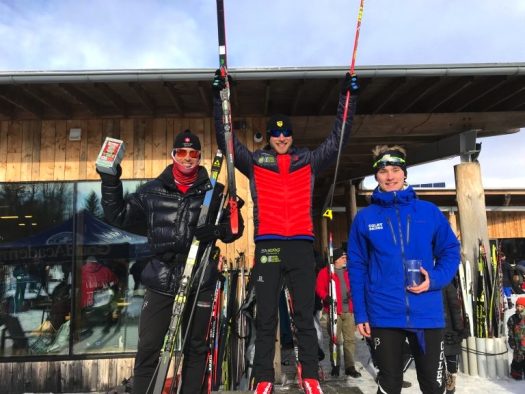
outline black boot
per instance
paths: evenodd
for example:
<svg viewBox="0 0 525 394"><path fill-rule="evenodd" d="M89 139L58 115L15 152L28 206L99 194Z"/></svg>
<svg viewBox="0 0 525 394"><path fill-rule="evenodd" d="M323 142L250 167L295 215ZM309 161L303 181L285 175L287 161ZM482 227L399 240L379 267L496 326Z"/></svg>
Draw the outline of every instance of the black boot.
<svg viewBox="0 0 525 394"><path fill-rule="evenodd" d="M345 374L354 378L358 378L362 376L361 373L356 370L354 366L352 366L345 369Z"/></svg>
<svg viewBox="0 0 525 394"><path fill-rule="evenodd" d="M331 376L338 377L340 373L340 367L338 366L332 366L331 375Z"/></svg>

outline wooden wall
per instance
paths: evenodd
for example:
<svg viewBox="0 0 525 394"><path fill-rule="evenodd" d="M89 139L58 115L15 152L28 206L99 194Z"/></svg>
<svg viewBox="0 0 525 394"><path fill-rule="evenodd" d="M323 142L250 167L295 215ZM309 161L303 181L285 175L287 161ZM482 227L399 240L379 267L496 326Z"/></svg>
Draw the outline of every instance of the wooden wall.
<svg viewBox="0 0 525 394"><path fill-rule="evenodd" d="M99 119L44 121L0 121L0 182L63 181L88 180L99 180L94 163L104 139L107 135L124 140L126 144L122 179L154 178L172 161L170 154L174 137L179 132L189 128L200 137L203 148L203 159L201 164L210 170L212 157L217 149L212 118L136 118L132 119ZM236 177L238 194L245 202L242 212L246 224L246 228L242 238L233 244L219 245L226 256L233 261L238 252L244 251L250 265L253 259L253 212L248 180L237 171ZM265 118L247 118L245 127L235 131L237 136L252 150L263 146L264 142L257 144L253 141L254 131L265 131ZM69 141L69 128L80 128L82 132L81 141ZM224 162L219 181L225 184L226 178L226 166Z"/></svg>
<svg viewBox="0 0 525 394"><path fill-rule="evenodd" d="M126 152L122 166L123 174L122 179L155 178L171 161L170 153L174 136L179 132L189 128L199 136L203 147L203 164L208 170L211 166L211 159L217 148L212 118L135 118L131 119L98 119L43 121L0 121L0 182L99 180L94 164L104 138L110 136L124 140L126 144ZM232 261L238 252L245 251L247 263L251 266L254 254L253 235L253 212L248 179L237 171L236 176L238 194L246 203L241 212L245 220L246 228L242 238L233 244L225 245L219 244L223 253ZM502 238L525 237L525 213L512 212L488 212L489 238ZM245 118L245 127L235 131L237 136L252 150L264 146L264 141L257 144L253 141L254 131L265 131L265 121L263 117ZM348 223L345 213L336 213L331 224L336 248L348 239ZM69 128L82 128L82 137L80 141L69 141ZM226 179L225 163L218 181L225 183ZM321 234L320 218L316 218L315 228L316 234ZM316 247L322 250L318 241Z"/></svg>
<svg viewBox="0 0 525 394"><path fill-rule="evenodd" d="M487 215L488 233L489 239L514 238L525 238L525 212L499 211L488 211ZM333 223L334 247L339 247L343 241L347 241L349 227L346 215L342 212L334 215ZM453 230L459 237L459 216L457 212L446 214ZM320 225L315 229L320 228Z"/></svg>
<svg viewBox="0 0 525 394"><path fill-rule="evenodd" d="M134 358L113 358L111 359L83 360L46 361L38 362L26 362L0 363L0 392L14 394L32 392L50 392L54 393L67 392L107 392L121 383L132 375Z"/></svg>

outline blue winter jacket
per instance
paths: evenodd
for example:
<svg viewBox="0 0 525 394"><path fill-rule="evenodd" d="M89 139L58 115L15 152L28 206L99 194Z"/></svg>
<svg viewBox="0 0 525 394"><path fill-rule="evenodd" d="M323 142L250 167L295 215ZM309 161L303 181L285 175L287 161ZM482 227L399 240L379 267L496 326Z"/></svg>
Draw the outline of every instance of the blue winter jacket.
<svg viewBox="0 0 525 394"><path fill-rule="evenodd" d="M394 328L441 328L445 326L442 296L441 289L450 283L456 272L460 261L459 244L446 218L434 204L418 199L413 189L409 186L405 190L394 192L383 192L376 188L372 196L372 204L358 212L351 227L348 245L348 261L347 265L350 277L356 324L368 322L371 327ZM407 291L405 287L403 259L417 259L423 260L422 266L428 271L430 279L430 287L428 291L418 294Z"/></svg>

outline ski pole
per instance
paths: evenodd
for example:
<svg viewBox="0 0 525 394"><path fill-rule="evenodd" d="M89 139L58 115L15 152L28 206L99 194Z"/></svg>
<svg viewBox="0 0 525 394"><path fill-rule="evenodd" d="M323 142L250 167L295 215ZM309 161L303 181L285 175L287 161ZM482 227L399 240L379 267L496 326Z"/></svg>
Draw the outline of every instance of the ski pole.
<svg viewBox="0 0 525 394"><path fill-rule="evenodd" d="M333 217L332 208L338 171L339 167L342 148L342 144L345 132L346 125L346 121L348 117L348 112L351 93L347 90L346 95L342 123L340 138L333 181L329 193L329 204L323 215L331 220ZM360 4L358 12L357 23L355 34L354 45L350 68L350 75L354 75L355 69L355 64L360 30L364 7L364 0L360 0Z"/></svg>

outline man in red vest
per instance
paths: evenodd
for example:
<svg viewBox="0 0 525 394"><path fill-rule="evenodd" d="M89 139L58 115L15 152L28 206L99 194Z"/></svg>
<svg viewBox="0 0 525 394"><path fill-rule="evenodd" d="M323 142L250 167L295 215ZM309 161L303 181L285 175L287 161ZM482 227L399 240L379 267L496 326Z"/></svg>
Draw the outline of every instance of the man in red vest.
<svg viewBox="0 0 525 394"><path fill-rule="evenodd" d="M266 130L268 145L264 148L252 152L234 136L234 147L235 165L250 181L250 190L254 205L255 265L252 273L255 283L256 299L265 301L257 303L257 332L255 346L254 371L257 393L269 394L273 391L274 373L273 363L280 289L284 278L293 298L294 317L299 345L299 360L302 368L303 388L307 394L322 393L318 379L318 343L312 315L315 295L315 262L313 246L312 196L315 177L334 163L338 152L343 121L343 114L347 92L351 92L350 112L347 118L343 144L347 142L351 128L359 86L356 77L347 73L341 89L337 114L331 133L315 150L293 146L293 126L290 118L283 115L274 115L268 121ZM214 91L214 115L218 147L225 151L225 143L220 92L227 82L218 69L212 86Z"/></svg>
<svg viewBox="0 0 525 394"><path fill-rule="evenodd" d="M334 272L331 276L335 282L337 306L337 326L336 330L337 346L343 345L343 353L345 368L345 374L355 378L361 377L361 373L356 370L354 358L356 342L355 333L355 323L353 311L353 304L351 299L348 272L346 268L347 256L343 249L338 248L333 251ZM329 293L330 281L330 271L328 266L322 269L317 276L316 289L316 294L323 300L325 312L328 312L329 305L331 301ZM336 366L332 365L332 376L339 376L339 360L337 360ZM333 337L328 323L329 338Z"/></svg>

